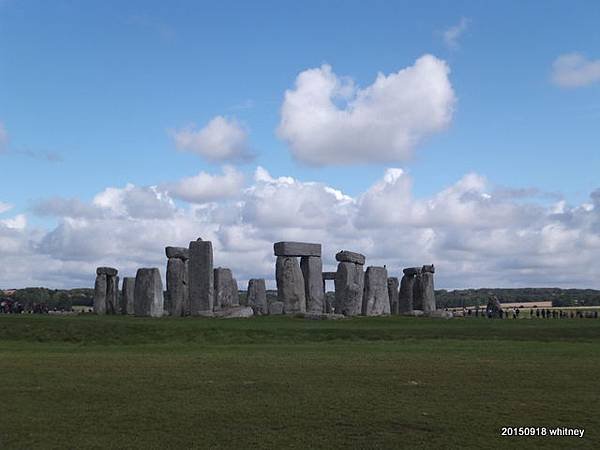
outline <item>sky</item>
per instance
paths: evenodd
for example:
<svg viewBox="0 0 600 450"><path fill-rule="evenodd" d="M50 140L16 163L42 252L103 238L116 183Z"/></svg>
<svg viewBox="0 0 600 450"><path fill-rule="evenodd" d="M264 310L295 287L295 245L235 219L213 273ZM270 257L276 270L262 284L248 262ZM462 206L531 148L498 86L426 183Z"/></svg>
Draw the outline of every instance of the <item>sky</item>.
<svg viewBox="0 0 600 450"><path fill-rule="evenodd" d="M0 288L35 286L62 288L92 286L97 265L117 266L122 276L134 276L137 267L166 267L165 245L185 246L198 237L214 242L216 266L231 267L242 289L249 278L262 277L273 287L274 269L273 243L284 239L323 243L324 270L335 270L335 252L344 249L365 253L368 265L386 265L391 275L400 276L402 267L436 264L436 288L503 287L530 286L600 288L600 68L600 3L592 1L451 1L402 2L398 1L172 1L56 1L0 0Z"/></svg>

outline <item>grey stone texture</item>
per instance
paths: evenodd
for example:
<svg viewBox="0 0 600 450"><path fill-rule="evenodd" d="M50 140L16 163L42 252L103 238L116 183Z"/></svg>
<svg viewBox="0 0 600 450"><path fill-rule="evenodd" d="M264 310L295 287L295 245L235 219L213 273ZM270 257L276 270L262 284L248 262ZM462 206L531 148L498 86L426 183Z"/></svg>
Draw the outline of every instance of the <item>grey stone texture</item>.
<svg viewBox="0 0 600 450"><path fill-rule="evenodd" d="M213 314L215 317L224 318L248 318L254 315L253 309L249 306L238 306L233 307L223 308Z"/></svg>
<svg viewBox="0 0 600 450"><path fill-rule="evenodd" d="M213 310L216 311L223 309L230 308L234 306L239 306L239 294L237 282L233 277L233 275L230 269L218 267L214 269L214 290L215 296Z"/></svg>
<svg viewBox="0 0 600 450"><path fill-rule="evenodd" d="M343 250L336 254L336 260L339 262L348 262L363 265L365 264L365 256L359 253Z"/></svg>
<svg viewBox="0 0 600 450"><path fill-rule="evenodd" d="M120 307L121 314L134 315L134 299L135 281L135 277L124 277L122 282L121 305L121 309Z"/></svg>
<svg viewBox="0 0 600 450"><path fill-rule="evenodd" d="M308 256L321 256L321 244L312 243L294 242L285 242L278 242L274 244L274 252L275 256L293 256L297 257Z"/></svg>
<svg viewBox="0 0 600 450"><path fill-rule="evenodd" d="M118 270L114 268L110 267L98 267L96 270L96 274L99 275L104 274L110 276L115 276L118 274Z"/></svg>
<svg viewBox="0 0 600 450"><path fill-rule="evenodd" d="M283 303L283 310L284 314L302 313L306 312L306 301L304 279L298 260L294 257L278 256L276 262L276 272L277 294L278 301Z"/></svg>
<svg viewBox="0 0 600 450"><path fill-rule="evenodd" d="M94 313L101 315L106 314L106 304L107 282L107 275L103 273L99 273L96 277L94 289Z"/></svg>
<svg viewBox="0 0 600 450"><path fill-rule="evenodd" d="M364 290L362 314L368 316L376 316L390 314L390 304L387 281L388 277L387 270L383 267L369 266L365 272L364 283Z"/></svg>
<svg viewBox="0 0 600 450"><path fill-rule="evenodd" d="M212 315L214 302L214 283L213 260L213 250L211 241L204 241L199 240L190 242L189 247L189 262L188 260L190 314L194 316L208 316Z"/></svg>
<svg viewBox="0 0 600 450"><path fill-rule="evenodd" d="M266 315L269 313L266 294L266 285L264 279L250 279L248 284L247 297L247 305L252 307L255 315Z"/></svg>
<svg viewBox="0 0 600 450"><path fill-rule="evenodd" d="M119 277L115 276L107 275L106 301L106 314L114 315L119 313L119 283Z"/></svg>
<svg viewBox="0 0 600 450"><path fill-rule="evenodd" d="M420 272L414 277L413 292L413 310L423 310L423 294L421 276Z"/></svg>
<svg viewBox="0 0 600 450"><path fill-rule="evenodd" d="M423 271L421 274L422 308L424 313L428 314L436 311L436 306L434 288L434 273L429 271Z"/></svg>
<svg viewBox="0 0 600 450"><path fill-rule="evenodd" d="M284 306L283 302L277 301L278 302L274 302L270 303L268 308L269 310L269 315L282 315L284 311Z"/></svg>
<svg viewBox="0 0 600 450"><path fill-rule="evenodd" d="M399 298L399 314L405 314L410 313L414 310L413 300L415 276L405 274L402 278L400 283Z"/></svg>
<svg viewBox="0 0 600 450"><path fill-rule="evenodd" d="M134 315L141 316L162 317L164 313L164 306L163 287L159 269L157 268L139 268L136 274L134 293Z"/></svg>
<svg viewBox="0 0 600 450"><path fill-rule="evenodd" d="M410 267L412 268L407 268L403 269L404 276L405 275L410 276L414 276L420 274L421 272L421 268L417 267Z"/></svg>
<svg viewBox="0 0 600 450"><path fill-rule="evenodd" d="M487 314L491 315L494 317L501 317L502 315L502 308L501 304L499 300L496 296L491 296L488 301L488 303L486 309Z"/></svg>
<svg viewBox="0 0 600 450"><path fill-rule="evenodd" d="M429 265L423 265L421 269L421 272L424 273L435 273L435 269L433 264Z"/></svg>
<svg viewBox="0 0 600 450"><path fill-rule="evenodd" d="M321 257L307 256L309 257L302 257L300 261L300 265L304 280L306 303L306 313L323 313L325 310L325 295L323 287L322 269L323 267Z"/></svg>
<svg viewBox="0 0 600 450"><path fill-rule="evenodd" d="M167 258L174 258L184 260L184 261L189 259L189 249L184 247L179 247L167 246L166 248L165 246L165 251Z"/></svg>
<svg viewBox="0 0 600 450"><path fill-rule="evenodd" d="M347 316L351 316L360 315L362 310L362 304L364 285L364 277L363 266L358 264L347 262L340 262L337 269L335 281L335 301L334 312L343 314Z"/></svg>
<svg viewBox="0 0 600 450"><path fill-rule="evenodd" d="M323 272L322 275L323 280L335 280L336 274L336 272Z"/></svg>
<svg viewBox="0 0 600 450"><path fill-rule="evenodd" d="M169 258L167 265L166 282L168 302L167 303L167 310L170 316L179 317L185 315L185 309L188 298L186 261L176 258Z"/></svg>
<svg viewBox="0 0 600 450"><path fill-rule="evenodd" d="M389 277L387 281L389 301L390 301L390 313L393 315L399 315L399 281L397 277Z"/></svg>

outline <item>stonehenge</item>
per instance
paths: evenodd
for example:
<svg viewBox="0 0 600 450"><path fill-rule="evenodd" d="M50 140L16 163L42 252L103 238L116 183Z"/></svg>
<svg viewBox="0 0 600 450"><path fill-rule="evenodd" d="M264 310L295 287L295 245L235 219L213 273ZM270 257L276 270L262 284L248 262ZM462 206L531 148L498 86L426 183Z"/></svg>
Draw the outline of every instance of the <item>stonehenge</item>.
<svg viewBox="0 0 600 450"><path fill-rule="evenodd" d="M119 293L118 289L119 279L117 275L118 271L117 269L109 267L98 267L96 271L96 277L94 289L94 312L97 314L117 314L119 310L118 302L119 298Z"/></svg>
<svg viewBox="0 0 600 450"><path fill-rule="evenodd" d="M118 270L111 267L97 267L94 289L94 313L99 314L118 314L157 317L168 315L175 317L198 316L225 318L242 318L258 315L296 315L325 318L349 316L372 316L405 314L434 316L436 312L434 284L435 265L404 268L401 280L394 276L388 276L387 267L370 266L365 269L366 255L344 249L336 253L337 268L335 272L322 270L321 244L283 241L274 244L277 301L268 296L265 278L249 278L245 302L241 305L238 284L230 268L213 267L213 243L199 238L185 247L166 246L164 251L167 258L166 277L162 280L159 268L139 268L135 277L124 277L120 293ZM334 281L334 295L326 294L326 281ZM162 291L166 281L166 292Z"/></svg>
<svg viewBox="0 0 600 450"><path fill-rule="evenodd" d="M159 269L157 268L139 268L136 273L134 293L134 314L137 316L148 317L161 317L164 313L164 305L163 286Z"/></svg>

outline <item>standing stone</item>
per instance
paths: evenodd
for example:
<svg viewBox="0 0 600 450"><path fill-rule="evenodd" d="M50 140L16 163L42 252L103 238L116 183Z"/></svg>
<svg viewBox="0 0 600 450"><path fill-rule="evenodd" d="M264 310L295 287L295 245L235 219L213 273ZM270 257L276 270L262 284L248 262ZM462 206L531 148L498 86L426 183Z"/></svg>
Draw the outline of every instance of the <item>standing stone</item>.
<svg viewBox="0 0 600 450"><path fill-rule="evenodd" d="M349 262L339 262L335 279L335 313L349 316L360 315L362 310L362 304L364 284L364 273L361 265Z"/></svg>
<svg viewBox="0 0 600 450"><path fill-rule="evenodd" d="M422 303L424 313L431 313L436 311L436 306L434 288L434 272L433 265L429 266L423 266L421 277Z"/></svg>
<svg viewBox="0 0 600 450"><path fill-rule="evenodd" d="M191 315L191 308L189 292L189 260L184 260L183 285L184 296L183 315L187 316Z"/></svg>
<svg viewBox="0 0 600 450"><path fill-rule="evenodd" d="M230 308L233 306L239 306L239 297L237 289L237 283L234 279L230 269L218 267L214 269L214 290L215 296L213 308L214 311Z"/></svg>
<svg viewBox="0 0 600 450"><path fill-rule="evenodd" d="M388 294L390 302L390 311L393 316L399 314L399 281L397 277L389 277L387 281L388 290Z"/></svg>
<svg viewBox="0 0 600 450"><path fill-rule="evenodd" d="M325 309L325 303L324 305L325 295L323 286L322 267L322 261L321 257L308 256L301 258L300 265L304 280L306 300L306 311L309 313L323 313Z"/></svg>
<svg viewBox="0 0 600 450"><path fill-rule="evenodd" d="M281 301L277 301L269 304L269 315L279 315L283 314L284 310L284 305Z"/></svg>
<svg viewBox="0 0 600 450"><path fill-rule="evenodd" d="M119 277L115 275L107 275L106 305L106 313L111 315L118 314L119 310L118 299L119 290L118 286L119 282Z"/></svg>
<svg viewBox="0 0 600 450"><path fill-rule="evenodd" d="M164 312L164 302L162 282L159 269L157 268L139 268L136 275L134 294L134 312L136 316L142 316L161 317Z"/></svg>
<svg viewBox="0 0 600 450"><path fill-rule="evenodd" d="M232 307L236 307L240 306L240 299L238 283L236 279L232 277L230 285L230 296L232 300L232 304L231 302Z"/></svg>
<svg viewBox="0 0 600 450"><path fill-rule="evenodd" d="M423 294L421 278L421 274L420 272L414 277L413 292L413 310L423 310Z"/></svg>
<svg viewBox="0 0 600 450"><path fill-rule="evenodd" d="M94 312L99 315L106 314L106 304L107 282L107 275L103 273L96 275L94 290Z"/></svg>
<svg viewBox="0 0 600 450"><path fill-rule="evenodd" d="M295 257L278 256L276 262L276 277L278 301L283 302L283 313L287 314L302 313L306 312L306 301L303 275L297 260Z"/></svg>
<svg viewBox="0 0 600 450"><path fill-rule="evenodd" d="M264 279L250 279L248 284L247 297L247 305L252 307L255 315L267 315L269 311L268 312L268 307L266 293L266 287Z"/></svg>
<svg viewBox="0 0 600 450"><path fill-rule="evenodd" d="M399 313L401 314L412 313L413 309L413 297L415 277L414 275L408 275L405 273L401 280L400 286L399 299Z"/></svg>
<svg viewBox="0 0 600 450"><path fill-rule="evenodd" d="M200 315L211 316L213 312L214 296L213 250L211 241L192 241L189 245L189 287L190 309L191 315L197 316Z"/></svg>
<svg viewBox="0 0 600 450"><path fill-rule="evenodd" d="M368 316L377 316L386 314L390 314L390 304L387 281L388 277L386 268L371 266L366 269L364 283L364 290L362 314Z"/></svg>
<svg viewBox="0 0 600 450"><path fill-rule="evenodd" d="M125 314L130 315L134 314L134 297L135 281L135 277L124 277L122 285L121 306L121 314Z"/></svg>
<svg viewBox="0 0 600 450"><path fill-rule="evenodd" d="M167 310L170 316L179 317L184 315L184 309L186 300L185 279L186 265L183 259L169 258L167 265L167 270L166 279L168 302Z"/></svg>

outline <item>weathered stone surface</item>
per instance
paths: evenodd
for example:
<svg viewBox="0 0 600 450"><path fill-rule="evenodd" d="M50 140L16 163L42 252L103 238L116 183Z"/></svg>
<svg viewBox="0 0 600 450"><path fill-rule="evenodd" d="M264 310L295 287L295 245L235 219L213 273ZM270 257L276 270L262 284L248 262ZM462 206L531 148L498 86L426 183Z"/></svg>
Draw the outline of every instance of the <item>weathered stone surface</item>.
<svg viewBox="0 0 600 450"><path fill-rule="evenodd" d="M501 317L503 312L502 307L500 302L496 296L491 296L488 301L488 303L486 309L487 314L492 316L495 317Z"/></svg>
<svg viewBox="0 0 600 450"><path fill-rule="evenodd" d="M413 301L414 285L415 279L414 275L404 275L401 280L400 286L399 297L399 313L404 314L412 312L414 308Z"/></svg>
<svg viewBox="0 0 600 450"><path fill-rule="evenodd" d="M179 259L184 260L184 261L189 259L189 249L184 247L179 247L167 246L166 248L165 246L165 251L167 258L175 258Z"/></svg>
<svg viewBox="0 0 600 450"><path fill-rule="evenodd" d="M214 316L220 318L246 318L253 317L254 313L252 308L248 306L238 306L234 307L229 307L220 309L219 311L215 311Z"/></svg>
<svg viewBox="0 0 600 450"><path fill-rule="evenodd" d="M110 276L115 276L118 274L118 270L114 268L110 267L98 267L96 270L97 275L101 275L102 274Z"/></svg>
<svg viewBox="0 0 600 450"><path fill-rule="evenodd" d="M187 301L186 294L187 294L186 283L186 264L184 260L175 258L169 258L167 265L166 281L168 302L167 303L167 310L170 316L179 317L184 316L185 305Z"/></svg>
<svg viewBox="0 0 600 450"><path fill-rule="evenodd" d="M119 306L118 302L119 294L119 287L118 289L119 281L119 277L107 275L107 280L106 303L106 314L114 315L119 313Z"/></svg>
<svg viewBox="0 0 600 450"><path fill-rule="evenodd" d="M124 277L122 285L121 304L121 314L126 314L130 315L134 314L134 299L135 281L135 277Z"/></svg>
<svg viewBox="0 0 600 450"><path fill-rule="evenodd" d="M278 302L274 302L270 303L268 308L269 310L269 315L279 315L283 314L284 309L284 305L283 302L282 302L276 301Z"/></svg>
<svg viewBox="0 0 600 450"><path fill-rule="evenodd" d="M343 250L336 254L336 260L339 262L348 262L363 265L365 264L365 256L359 253Z"/></svg>
<svg viewBox="0 0 600 450"><path fill-rule="evenodd" d="M427 314L426 315L430 317L435 318L450 319L454 317L454 313L450 311L440 310L435 310L437 311L432 311Z"/></svg>
<svg viewBox="0 0 600 450"><path fill-rule="evenodd" d="M424 271L421 275L422 304L423 310L427 314L436 311L436 306L434 288L434 272Z"/></svg>
<svg viewBox="0 0 600 450"><path fill-rule="evenodd" d="M322 275L323 280L335 280L336 274L336 272L323 272Z"/></svg>
<svg viewBox="0 0 600 450"><path fill-rule="evenodd" d="M264 279L250 279L248 284L247 297L247 305L252 307L255 315L265 315L269 314L266 294L266 287Z"/></svg>
<svg viewBox="0 0 600 450"><path fill-rule="evenodd" d="M413 276L417 275L421 273L421 268L415 267L410 267L412 268L407 268L403 269L404 276L405 275L409 276Z"/></svg>
<svg viewBox="0 0 600 450"><path fill-rule="evenodd" d="M368 316L377 316L386 314L390 314L390 303L387 282L388 277L386 268L382 267L371 266L366 269L364 280L364 290L362 314Z"/></svg>
<svg viewBox="0 0 600 450"><path fill-rule="evenodd" d="M161 317L164 313L164 306L163 287L159 269L157 268L141 268L137 270L134 292L134 314L137 316L144 316Z"/></svg>
<svg viewBox="0 0 600 450"><path fill-rule="evenodd" d="M274 252L275 256L292 256L296 257L309 256L321 256L321 244L311 243L293 242L289 242L285 241L283 242L278 242L274 244Z"/></svg>
<svg viewBox="0 0 600 450"><path fill-rule="evenodd" d="M304 315L304 318L308 320L335 320L346 319L347 317L342 314L334 314L328 313L322 314L312 313L308 313Z"/></svg>
<svg viewBox="0 0 600 450"><path fill-rule="evenodd" d="M188 262L190 311L191 315L209 316L213 313L214 295L213 249L211 241L192 241L189 245L189 258Z"/></svg>
<svg viewBox="0 0 600 450"><path fill-rule="evenodd" d="M234 279L230 269L218 267L214 269L214 290L215 296L213 308L214 311L235 306L239 306L239 295L237 287L237 283Z"/></svg>
<svg viewBox="0 0 600 450"><path fill-rule="evenodd" d="M276 262L276 272L277 294L278 300L284 304L283 310L284 314L304 313L306 310L306 302L304 281L301 269L296 258L292 257L278 256Z"/></svg>
<svg viewBox="0 0 600 450"><path fill-rule="evenodd" d="M423 294L421 278L421 272L414 277L413 292L413 310L423 310Z"/></svg>
<svg viewBox="0 0 600 450"><path fill-rule="evenodd" d="M324 299L325 295L323 287L322 270L322 261L321 257L301 257L300 265L304 280L306 301L306 311L309 313L323 313L325 309Z"/></svg>
<svg viewBox="0 0 600 450"><path fill-rule="evenodd" d="M101 315L106 314L106 304L107 282L107 275L103 273L97 275L95 282L94 291L94 313Z"/></svg>
<svg viewBox="0 0 600 450"><path fill-rule="evenodd" d="M390 312L393 316L399 314L399 281L397 277L389 277L387 281L389 301L390 301Z"/></svg>
<svg viewBox="0 0 600 450"><path fill-rule="evenodd" d="M184 295L183 316L187 316L191 315L191 308L189 292L189 260L185 260L184 263L185 264L184 271Z"/></svg>
<svg viewBox="0 0 600 450"><path fill-rule="evenodd" d="M423 273L435 273L435 269L433 264L429 265L423 265L421 271Z"/></svg>
<svg viewBox="0 0 600 450"><path fill-rule="evenodd" d="M362 304L364 285L364 273L361 265L347 262L340 262L337 269L335 281L335 301L334 312L343 314L349 316L360 315L362 310Z"/></svg>

